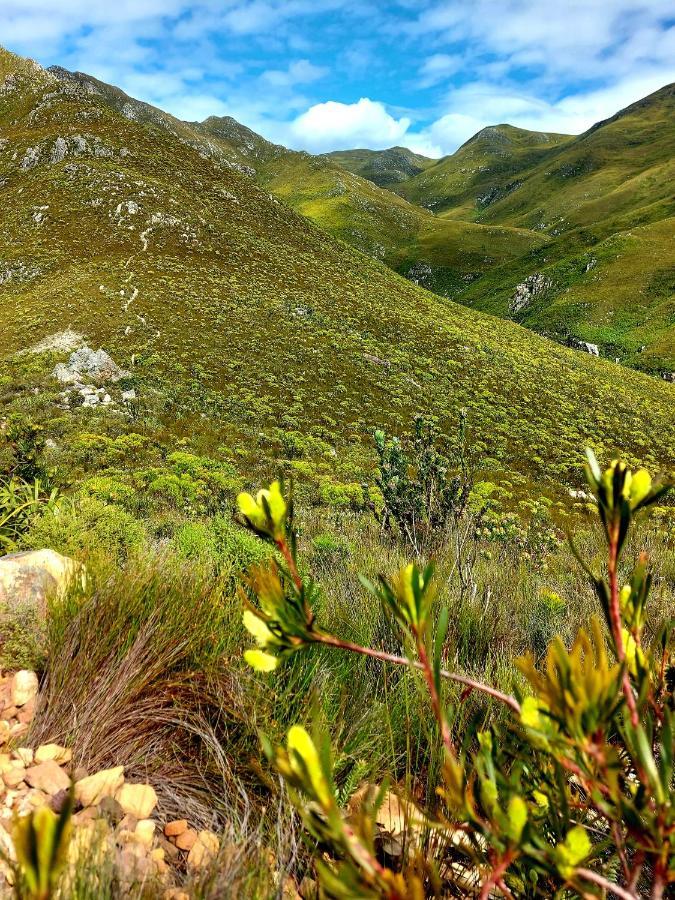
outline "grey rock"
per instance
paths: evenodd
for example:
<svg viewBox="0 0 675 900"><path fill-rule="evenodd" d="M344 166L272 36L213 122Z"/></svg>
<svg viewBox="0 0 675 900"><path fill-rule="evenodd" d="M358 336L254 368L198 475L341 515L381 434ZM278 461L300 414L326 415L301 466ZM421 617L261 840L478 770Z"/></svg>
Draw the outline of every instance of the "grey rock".
<svg viewBox="0 0 675 900"><path fill-rule="evenodd" d="M58 364L53 371L53 376L63 383L74 383L83 381L83 375L101 382L116 382L130 373L125 370L121 369L103 349L95 351L88 347L84 346L72 353L67 364Z"/></svg>
<svg viewBox="0 0 675 900"><path fill-rule="evenodd" d="M547 276L542 273L533 273L526 278L523 282L517 285L513 294L509 302L509 313L514 314L526 308L531 304L533 300L541 296L552 287L552 280Z"/></svg>

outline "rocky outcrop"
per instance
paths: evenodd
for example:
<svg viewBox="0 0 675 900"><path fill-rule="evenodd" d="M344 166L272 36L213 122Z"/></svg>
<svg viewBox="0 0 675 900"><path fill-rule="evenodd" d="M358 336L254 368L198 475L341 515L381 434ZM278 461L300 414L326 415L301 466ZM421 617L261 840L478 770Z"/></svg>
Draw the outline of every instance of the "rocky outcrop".
<svg viewBox="0 0 675 900"><path fill-rule="evenodd" d="M571 338L567 341L569 346L587 353L593 356L599 357L600 353L598 345L573 338Z"/></svg>
<svg viewBox="0 0 675 900"><path fill-rule="evenodd" d="M53 372L53 376L63 384L75 384L83 382L87 378L100 382L116 382L129 375L128 371L121 369L103 349L95 351L86 346L71 354L68 363L58 363Z"/></svg>
<svg viewBox="0 0 675 900"><path fill-rule="evenodd" d="M45 549L10 554L0 558L0 605L8 611L17 606L32 608L39 616L43 616L46 608L47 597L62 597L77 578L84 579L84 571L81 565L69 557L63 556L52 550Z"/></svg>
<svg viewBox="0 0 675 900"><path fill-rule="evenodd" d="M509 302L509 312L513 314L517 313L526 308L531 304L533 300L542 296L552 287L552 280L547 276L542 273L533 273L526 278L523 282L517 285Z"/></svg>
<svg viewBox="0 0 675 900"><path fill-rule="evenodd" d="M432 268L428 263L420 261L414 264L406 273L406 277L414 283L425 287L430 284L433 274Z"/></svg>

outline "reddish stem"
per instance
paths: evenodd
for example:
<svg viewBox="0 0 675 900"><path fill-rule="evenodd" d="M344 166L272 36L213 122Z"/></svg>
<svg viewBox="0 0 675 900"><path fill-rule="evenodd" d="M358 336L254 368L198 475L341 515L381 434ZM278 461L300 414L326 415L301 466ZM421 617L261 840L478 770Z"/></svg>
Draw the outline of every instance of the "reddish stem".
<svg viewBox="0 0 675 900"><path fill-rule="evenodd" d="M440 727L443 741L447 751L452 757L457 757L447 721L437 689L432 668L429 661L422 637L416 633L418 655L430 695L433 710Z"/></svg>
<svg viewBox="0 0 675 900"><path fill-rule="evenodd" d="M317 642L377 659L383 661L406 666L422 671L425 667L418 661L366 647L336 637L328 634L317 634L315 638ZM511 708L519 716L522 709L516 698L471 678L460 674L441 669L440 673L441 677L460 683L493 697Z"/></svg>
<svg viewBox="0 0 675 900"><path fill-rule="evenodd" d="M610 881L603 876L589 869L580 869L576 869L576 875L597 885L607 892L615 895L623 900L639 900L638 895L625 889L618 885Z"/></svg>
<svg viewBox="0 0 675 900"><path fill-rule="evenodd" d="M284 538L274 540L277 547L282 554L285 560L294 583L298 591L301 591L303 586L302 580L297 569L295 561L288 545Z"/></svg>

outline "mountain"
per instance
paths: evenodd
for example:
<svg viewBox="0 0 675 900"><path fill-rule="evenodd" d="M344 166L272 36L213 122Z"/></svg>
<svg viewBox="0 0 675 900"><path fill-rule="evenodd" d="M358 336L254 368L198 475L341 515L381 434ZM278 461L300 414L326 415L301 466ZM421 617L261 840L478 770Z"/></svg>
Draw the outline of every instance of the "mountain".
<svg viewBox="0 0 675 900"><path fill-rule="evenodd" d="M335 236L417 281L442 293L448 293L465 286L466 280L474 277L477 270L484 271L520 257L545 242L540 236L518 229L446 222L367 180L350 173L327 156L315 156L273 144L230 117L211 117L202 122L183 122L83 73L73 73L53 66L49 71L74 90L97 96L127 118L161 127L210 158L250 176L279 198Z"/></svg>
<svg viewBox="0 0 675 900"><path fill-rule="evenodd" d="M326 158L331 160L350 172L374 183L381 187L385 187L404 182L434 165L435 160L413 152L405 147L393 147L379 151L361 149L337 151L325 154Z"/></svg>
<svg viewBox="0 0 675 900"><path fill-rule="evenodd" d="M655 93L578 137L529 131L504 124L483 129L452 155L436 162L397 147L382 151L355 150L315 156L274 145L231 118L212 117L200 123L180 121L86 75L52 69L60 79L97 94L125 116L165 128L204 155L245 174L332 234L440 295L519 322L561 342L594 344L601 355L660 376L675 372L675 337L673 333L673 262L670 187L672 171L672 87Z"/></svg>
<svg viewBox="0 0 675 900"><path fill-rule="evenodd" d="M137 381L142 429L194 445L227 448L245 469L261 465L296 435L305 478L321 476L354 483L372 464L371 437L375 425L399 432L418 410L433 412L449 431L466 409L473 442L486 461L486 477L505 483L516 497L532 489L559 497L564 485L577 483L582 447L589 444L608 453L619 444L628 456L659 469L674 466L673 386L552 343L519 326L455 304L418 287L315 226L215 152L209 155L181 131L124 114L104 97L3 51L0 55L0 247L0 354L6 358L67 327L84 335L92 347L103 347ZM61 412L57 384L32 398L31 406L64 441L73 430L90 431L89 412ZM29 391L30 380L11 389Z"/></svg>
<svg viewBox="0 0 675 900"><path fill-rule="evenodd" d="M440 160L396 187L398 193L417 204L450 217L473 221L479 220L483 210L500 199L517 190L525 173L548 156L549 151L572 140L570 135L539 133L503 124L484 128L460 147L455 153Z"/></svg>

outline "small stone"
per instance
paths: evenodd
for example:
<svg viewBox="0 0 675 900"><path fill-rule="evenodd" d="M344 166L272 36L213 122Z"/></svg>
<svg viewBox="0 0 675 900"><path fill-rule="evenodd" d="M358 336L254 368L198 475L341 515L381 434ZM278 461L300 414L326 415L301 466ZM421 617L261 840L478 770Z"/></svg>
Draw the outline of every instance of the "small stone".
<svg viewBox="0 0 675 900"><path fill-rule="evenodd" d="M176 837L175 843L178 848L182 850L190 850L197 840L197 832L189 828Z"/></svg>
<svg viewBox="0 0 675 900"><path fill-rule="evenodd" d="M175 845L165 838L160 836L158 839L158 844L165 850L165 854L173 859L177 857L180 853L179 849Z"/></svg>
<svg viewBox="0 0 675 900"><path fill-rule="evenodd" d="M22 706L35 697L38 691L39 684L37 676L35 672L28 670L20 670L13 677L11 691L11 700L13 705L18 707Z"/></svg>
<svg viewBox="0 0 675 900"><path fill-rule="evenodd" d="M50 806L53 812L60 814L68 799L70 792L68 789L62 789L53 795L51 798Z"/></svg>
<svg viewBox="0 0 675 900"><path fill-rule="evenodd" d="M9 740L10 736L11 727L8 722L4 720L0 720L0 745L5 744Z"/></svg>
<svg viewBox="0 0 675 900"><path fill-rule="evenodd" d="M43 791L50 796L55 794L62 790L70 788L70 780L66 773L52 759L39 765L29 768L25 770L25 780L32 787Z"/></svg>
<svg viewBox="0 0 675 900"><path fill-rule="evenodd" d="M22 762L24 766L29 766L33 764L34 758L34 752L31 748L23 747L19 747L15 752L16 757Z"/></svg>
<svg viewBox="0 0 675 900"><path fill-rule="evenodd" d="M164 828L164 834L168 837L176 837L186 831L188 827L188 822L184 819L179 820L174 820L167 823Z"/></svg>
<svg viewBox="0 0 675 900"><path fill-rule="evenodd" d="M26 770L22 767L16 767L18 768L11 769L3 774L3 780L5 785L9 788L15 788L24 781Z"/></svg>
<svg viewBox="0 0 675 900"><path fill-rule="evenodd" d="M99 810L102 816L106 818L112 825L116 825L121 822L124 817L124 811L122 807L116 799L112 797L104 797L98 805Z"/></svg>
<svg viewBox="0 0 675 900"><path fill-rule="evenodd" d="M115 798L123 809L125 813L133 815L138 819L147 819L151 815L157 804L157 795L152 785L124 783L116 794Z"/></svg>
<svg viewBox="0 0 675 900"><path fill-rule="evenodd" d="M132 815L126 814L120 821L118 826L120 830L127 830L131 832L135 830L137 823L137 818Z"/></svg>
<svg viewBox="0 0 675 900"><path fill-rule="evenodd" d="M88 825L99 819L99 810L97 806L88 806L73 815L73 821L78 825Z"/></svg>
<svg viewBox="0 0 675 900"><path fill-rule="evenodd" d="M2 717L5 721L9 721L15 718L19 711L18 707L13 705L5 707L2 713Z"/></svg>
<svg viewBox="0 0 675 900"><path fill-rule="evenodd" d="M73 781L77 782L82 780L88 777L89 773L88 773L87 769L82 766L75 767L73 774Z"/></svg>
<svg viewBox="0 0 675 900"><path fill-rule="evenodd" d="M187 860L188 866L192 868L199 868L206 864L217 855L220 845L220 841L217 835L210 831L200 831L196 840L189 852Z"/></svg>
<svg viewBox="0 0 675 900"><path fill-rule="evenodd" d="M153 820L145 818L138 821L134 833L137 839L145 846L149 848L152 846L155 829L155 823Z"/></svg>
<svg viewBox="0 0 675 900"><path fill-rule="evenodd" d="M35 763L40 763L52 760L61 765L70 762L72 758L72 749L66 748L54 743L39 746L35 752Z"/></svg>
<svg viewBox="0 0 675 900"><path fill-rule="evenodd" d="M18 721L22 724L29 724L32 720L34 713L36 700L35 697L31 699L19 709L18 708L17 717Z"/></svg>
<svg viewBox="0 0 675 900"><path fill-rule="evenodd" d="M124 782L124 765L109 769L103 770L77 781L75 785L75 799L83 806L90 806L98 804L105 797L110 796L114 797Z"/></svg>

